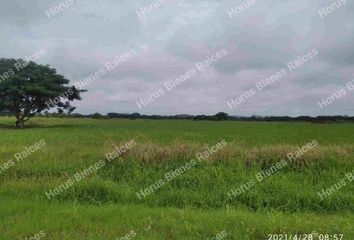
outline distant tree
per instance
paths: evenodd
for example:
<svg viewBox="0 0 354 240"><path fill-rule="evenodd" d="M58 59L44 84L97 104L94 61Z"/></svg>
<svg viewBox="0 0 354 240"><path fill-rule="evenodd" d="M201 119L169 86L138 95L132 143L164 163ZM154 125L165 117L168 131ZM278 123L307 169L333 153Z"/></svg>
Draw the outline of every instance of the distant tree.
<svg viewBox="0 0 354 240"><path fill-rule="evenodd" d="M194 117L193 120L197 121L198 120L209 120L209 116L203 115L198 115Z"/></svg>
<svg viewBox="0 0 354 240"><path fill-rule="evenodd" d="M95 113L93 114L92 114L91 118L96 119L102 119L105 117L99 113Z"/></svg>
<svg viewBox="0 0 354 240"><path fill-rule="evenodd" d="M228 114L223 112L218 112L220 113L217 113L214 117L215 120L219 121L223 120L227 120L229 119L229 115Z"/></svg>
<svg viewBox="0 0 354 240"><path fill-rule="evenodd" d="M107 116L110 118L118 118L119 114L117 113L109 112L111 113L107 113Z"/></svg>
<svg viewBox="0 0 354 240"><path fill-rule="evenodd" d="M70 110L72 107L69 101L77 100L81 100L80 94L86 90L77 90L74 86L68 86L69 81L61 75L57 73L56 69L51 68L47 65L40 65L33 62L27 62L21 59L17 60L13 59L0 59L0 111L8 111L15 115L16 119L16 127L23 128L25 123L32 117L45 110L57 107L63 110Z"/></svg>
<svg viewBox="0 0 354 240"><path fill-rule="evenodd" d="M130 115L130 118L133 119L137 119L141 117L142 116L138 113L134 113Z"/></svg>

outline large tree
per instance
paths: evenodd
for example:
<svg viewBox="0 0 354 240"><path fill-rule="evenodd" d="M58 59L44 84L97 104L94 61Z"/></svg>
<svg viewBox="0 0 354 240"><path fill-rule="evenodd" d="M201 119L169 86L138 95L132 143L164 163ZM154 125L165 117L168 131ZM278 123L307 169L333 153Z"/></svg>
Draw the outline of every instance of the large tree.
<svg viewBox="0 0 354 240"><path fill-rule="evenodd" d="M71 113L75 108L70 105L70 102L74 100L81 100L80 94L86 90L79 90L73 86L69 86L69 80L57 73L55 69L51 68L47 65L40 65L33 62L27 62L21 59L0 59L0 111L10 112L16 116L16 127L23 128L25 123L32 117L44 110L48 110L52 108L57 108L62 111L66 110Z"/></svg>

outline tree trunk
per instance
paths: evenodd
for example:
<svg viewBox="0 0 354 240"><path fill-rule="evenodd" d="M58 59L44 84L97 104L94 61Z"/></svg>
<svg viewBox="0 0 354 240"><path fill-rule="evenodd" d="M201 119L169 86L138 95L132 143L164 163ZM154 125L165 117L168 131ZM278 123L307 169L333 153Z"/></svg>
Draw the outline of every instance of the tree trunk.
<svg viewBox="0 0 354 240"><path fill-rule="evenodd" d="M23 129L24 127L24 121L22 119L19 123L19 128Z"/></svg>
<svg viewBox="0 0 354 240"><path fill-rule="evenodd" d="M22 128L20 129L24 128L24 122L22 118L17 118L16 125L17 128Z"/></svg>

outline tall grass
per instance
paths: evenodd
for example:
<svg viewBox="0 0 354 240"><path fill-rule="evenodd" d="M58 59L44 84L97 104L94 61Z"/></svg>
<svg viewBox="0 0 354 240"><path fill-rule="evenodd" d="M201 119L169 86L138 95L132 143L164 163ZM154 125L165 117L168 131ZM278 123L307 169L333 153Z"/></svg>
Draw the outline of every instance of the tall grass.
<svg viewBox="0 0 354 240"><path fill-rule="evenodd" d="M17 130L9 127L12 119L0 117L0 164L4 164L16 153L45 137L47 145L0 175L0 198L7 207L0 208L0 227L0 235L0 239L11 239L45 230L51 239L109 239L140 228L144 223L138 222L151 218L154 224L151 231L143 230L138 239L197 239L211 237L223 230L229 230L229 239L264 239L268 233L282 232L291 233L313 231L346 233L349 238L354 236L353 224L354 214L354 185L348 184L321 201L317 192L326 189L340 181L347 173L353 171L354 135L354 124L268 123L230 122L154 121L58 119L34 119L31 129ZM106 165L51 200L46 199L45 192L65 182L76 173L105 158L105 154L133 139L138 144L115 160L106 161ZM165 178L165 174L196 158L196 154L223 139L229 143L225 148L173 179L143 198L139 198L136 193ZM256 181L255 174L270 168L296 150L314 139L318 140L319 146L303 155L261 182ZM254 179L256 184L238 196L230 198L228 192L245 184ZM46 219L37 224L24 222L32 217ZM124 219L115 218L111 212L123 215ZM105 219L109 225L102 224L96 219ZM16 222L24 225L23 229L14 226ZM221 224L215 224L211 219L215 217ZM113 229L115 221L118 229Z"/></svg>

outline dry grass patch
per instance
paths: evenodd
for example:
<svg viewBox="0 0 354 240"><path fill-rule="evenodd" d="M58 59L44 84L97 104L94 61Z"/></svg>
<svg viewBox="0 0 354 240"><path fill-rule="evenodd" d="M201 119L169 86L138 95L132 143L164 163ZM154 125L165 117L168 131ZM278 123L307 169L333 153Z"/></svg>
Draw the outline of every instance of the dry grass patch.
<svg viewBox="0 0 354 240"><path fill-rule="evenodd" d="M301 146L283 145L271 145L259 147L252 147L248 148L240 145L234 142L230 142L227 146L210 156L207 161L211 163L230 161L239 161L244 163L248 166L260 165L264 167L270 166L283 159L289 160L288 154L297 152ZM138 143L133 149L129 150L119 157L122 160L137 160L146 163L166 163L172 161L197 159L196 154L204 151L212 146L200 143L188 143L177 141L169 145L164 145L152 142L147 142L142 144ZM316 164L320 163L328 156L335 156L339 159L347 159L354 154L354 146L348 145L350 146L319 146L303 154L291 162L291 164L301 167L311 164ZM125 142L118 143L111 143L107 151L111 151L117 146L121 146L125 144Z"/></svg>

